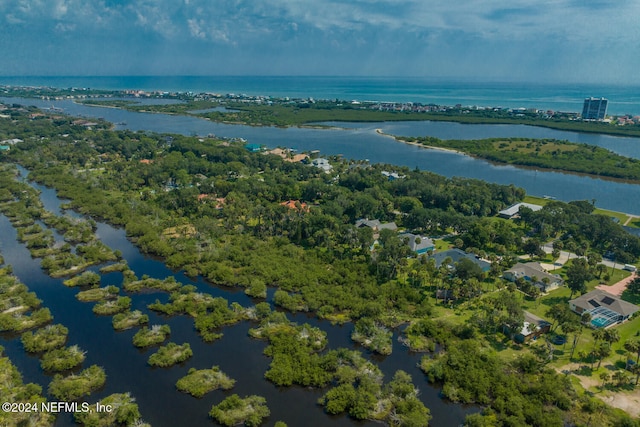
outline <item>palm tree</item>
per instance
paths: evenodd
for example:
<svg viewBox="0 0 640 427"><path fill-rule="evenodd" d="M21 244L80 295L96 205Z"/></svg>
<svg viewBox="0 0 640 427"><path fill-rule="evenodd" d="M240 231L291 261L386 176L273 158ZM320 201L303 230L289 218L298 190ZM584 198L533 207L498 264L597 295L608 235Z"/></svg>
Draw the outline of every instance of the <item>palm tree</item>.
<svg viewBox="0 0 640 427"><path fill-rule="evenodd" d="M611 353L611 349L609 345L604 345L604 343L602 343L597 349L595 354L599 359L598 365L596 369L599 369L604 358L608 357Z"/></svg>
<svg viewBox="0 0 640 427"><path fill-rule="evenodd" d="M606 329L604 332L604 339L609 345L610 348L613 343L620 341L620 335L618 330L614 329Z"/></svg>
<svg viewBox="0 0 640 427"><path fill-rule="evenodd" d="M599 341L604 338L604 330L600 329L595 329L593 330L592 331L592 335L594 339L594 352L596 348Z"/></svg>
<svg viewBox="0 0 640 427"><path fill-rule="evenodd" d="M576 249L576 245L573 241L569 241L565 246L566 250L568 253L567 263L570 259L572 254Z"/></svg>
<svg viewBox="0 0 640 427"><path fill-rule="evenodd" d="M628 382L628 378L627 377L623 371L616 371L612 376L612 381L613 379L616 383L616 387L620 387L625 384L624 383Z"/></svg>
<svg viewBox="0 0 640 427"><path fill-rule="evenodd" d="M607 381L609 381L610 377L609 373L607 372L603 372L598 376L602 379L602 383L601 388L604 388Z"/></svg>
<svg viewBox="0 0 640 427"><path fill-rule="evenodd" d="M592 351L591 352L591 360L592 368L598 353L597 354L598 345L599 341L603 339L604 335L604 330L600 329L595 329L593 330L592 331L592 335L594 339L594 346Z"/></svg>
<svg viewBox="0 0 640 427"><path fill-rule="evenodd" d="M624 348L631 353L635 353L636 355L636 359L635 363L637 366L640 359L640 340L634 339L629 339L631 340L627 340L624 344Z"/></svg>
<svg viewBox="0 0 640 427"><path fill-rule="evenodd" d="M634 374L636 375L635 384L637 387L640 377L640 365L638 365L637 363L630 367L630 371Z"/></svg>
<svg viewBox="0 0 640 427"><path fill-rule="evenodd" d="M577 342L578 336L578 332L580 328L579 325L574 322L566 322L560 325L560 326L564 334L567 335L574 334L574 337L572 349L572 353L570 359L571 359L573 355L573 351L575 348ZM566 339L563 345L563 351L566 346Z"/></svg>

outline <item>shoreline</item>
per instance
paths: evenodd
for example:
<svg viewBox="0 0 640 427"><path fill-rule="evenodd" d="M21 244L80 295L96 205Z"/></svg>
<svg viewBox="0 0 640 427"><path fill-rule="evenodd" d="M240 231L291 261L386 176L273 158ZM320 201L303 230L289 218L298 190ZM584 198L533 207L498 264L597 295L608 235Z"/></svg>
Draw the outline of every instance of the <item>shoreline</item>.
<svg viewBox="0 0 640 427"><path fill-rule="evenodd" d="M383 132L380 128L374 130L379 135L385 137L391 138L397 142L420 147L422 148L429 149L457 154L471 157L475 157L475 156L458 150L439 147L426 145L413 141L406 141L398 139L396 136Z"/></svg>
<svg viewBox="0 0 640 427"><path fill-rule="evenodd" d="M397 142L429 149L452 153L470 157L487 162L493 165L500 166L510 166L523 169L538 171L538 170L545 171L589 177L594 179L598 179L629 184L640 184L640 180L636 180L612 177L603 175L598 175L582 172L563 169L551 168L540 166L532 166L513 163L501 162L487 159L483 157L453 149L426 145L413 141L407 141L398 139L396 136L384 133L381 128L375 130L378 135L391 138Z"/></svg>

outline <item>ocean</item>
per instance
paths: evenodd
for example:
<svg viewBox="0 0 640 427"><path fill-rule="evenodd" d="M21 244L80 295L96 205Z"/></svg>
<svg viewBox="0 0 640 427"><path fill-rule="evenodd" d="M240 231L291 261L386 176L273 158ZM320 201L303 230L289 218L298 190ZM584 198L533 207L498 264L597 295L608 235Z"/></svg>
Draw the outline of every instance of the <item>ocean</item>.
<svg viewBox="0 0 640 427"><path fill-rule="evenodd" d="M113 90L134 89L149 91L228 93L280 97L369 101L416 102L425 104L477 106L482 107L531 108L568 112L581 112L584 97L604 97L609 100L608 115L640 115L640 86L624 86L620 85L516 83L451 81L440 79L433 79L398 77L311 77L289 76L66 76L22 76L0 77L0 85L47 86L61 88L87 88Z"/></svg>

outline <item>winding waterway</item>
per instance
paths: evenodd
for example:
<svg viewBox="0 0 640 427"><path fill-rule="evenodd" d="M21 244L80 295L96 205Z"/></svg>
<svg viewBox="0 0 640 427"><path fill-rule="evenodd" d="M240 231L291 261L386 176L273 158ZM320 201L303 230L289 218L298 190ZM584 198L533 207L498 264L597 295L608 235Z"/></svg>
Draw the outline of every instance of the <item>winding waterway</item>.
<svg viewBox="0 0 640 427"><path fill-rule="evenodd" d="M194 354L187 362L168 369L153 368L147 365L147 358L155 349L136 349L131 341L136 329L119 332L113 330L110 316L96 316L92 311L93 304L78 301L75 296L79 290L65 287L60 279L49 278L40 268L40 259L32 259L26 247L16 240L16 231L5 216L0 215L0 250L7 264L13 265L14 274L43 300L43 305L51 310L55 323L61 323L69 328L69 345L77 344L87 353L83 368L95 364L104 367L107 374L107 382L104 388L91 395L86 401L93 402L112 393L131 392L139 405L143 418L155 427L185 425L195 426L213 424L207 415L210 408L232 393L242 395L257 394L266 397L271 413L268 424L281 419L291 426L318 426L377 425L369 422L357 422L345 416L333 417L326 415L316 401L326 391L296 387L277 387L262 378L271 360L262 354L267 343L249 338L247 332L254 324L245 322L223 329L224 337L212 343L204 343L194 330L192 318L184 316L167 317L148 310L147 305L158 299L165 303L169 296L162 292L127 293L132 299L132 310L138 309L149 316L151 324L169 324L171 328L170 340L179 344L189 342ZM181 283L194 285L201 291L249 306L258 303L237 289L212 286L200 279L192 280L167 268L161 261L143 255L126 237L124 230L97 221L97 236L108 246L121 252L131 269L140 277L145 274L160 279L173 275ZM393 354L386 357L366 355L380 367L388 381L396 370L403 369L412 375L415 384L421 391L420 397L433 415L432 426L451 426L460 424L466 415L479 409L446 402L439 397L439 390L429 384L417 366L421 356L409 351L394 340ZM230 392L214 391L199 400L177 391L174 384L191 368L204 369L216 365L238 382ZM45 391L52 377L43 372L38 358L25 352L18 336L4 334L0 338L6 353L22 373L25 381L39 383ZM304 313L288 316L294 321L319 327L327 333L330 348L342 347L363 350L349 339L353 325L336 326ZM63 212L60 206L65 201L58 198L54 190L32 183L40 192L46 209L58 214ZM122 273L103 274L101 286L122 284ZM71 415L61 414L55 426L74 426ZM19 168L24 176L27 170Z"/></svg>
<svg viewBox="0 0 640 427"><path fill-rule="evenodd" d="M605 135L577 133L522 125L474 125L442 122L326 123L339 127L330 129L256 127L215 123L195 117L131 112L114 108L94 107L75 103L69 100L57 101L47 101L17 98L0 98L2 102L37 106L42 108L59 107L67 114L103 118L113 123L120 123L116 128L188 135L204 135L213 134L224 137L240 137L252 142L270 147L283 146L302 150L320 150L325 155L341 154L350 159L367 159L374 163L387 163L426 170L449 177L457 176L473 178L501 184L512 184L524 188L529 194L551 196L563 201L578 200L595 200L598 207L640 215L640 185L567 173L553 172L499 165L464 155L399 143L390 138L376 133L377 128L388 134L415 136L433 136L445 139L476 139L492 137L518 137L551 138L601 146L622 155L640 159L640 138L620 137Z"/></svg>

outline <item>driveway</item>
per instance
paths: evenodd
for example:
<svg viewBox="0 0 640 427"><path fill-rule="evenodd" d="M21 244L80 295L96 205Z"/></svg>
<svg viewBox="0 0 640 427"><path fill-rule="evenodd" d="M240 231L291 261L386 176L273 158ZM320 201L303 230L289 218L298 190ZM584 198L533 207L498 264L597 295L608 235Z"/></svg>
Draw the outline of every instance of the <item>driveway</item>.
<svg viewBox="0 0 640 427"><path fill-rule="evenodd" d="M627 287L629 283L635 279L636 273L634 272L628 277L612 285L599 285L595 288L600 289L617 296L621 296L624 291Z"/></svg>

